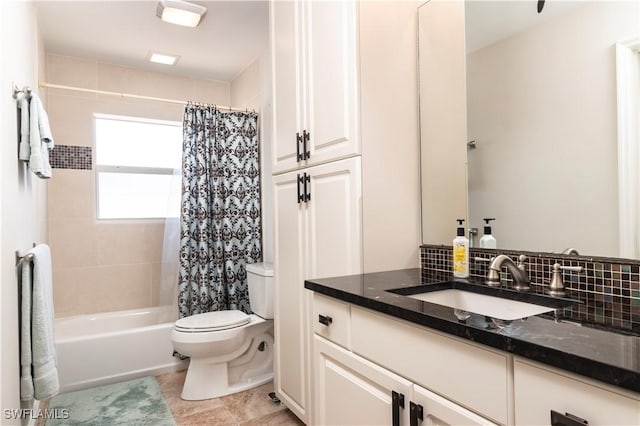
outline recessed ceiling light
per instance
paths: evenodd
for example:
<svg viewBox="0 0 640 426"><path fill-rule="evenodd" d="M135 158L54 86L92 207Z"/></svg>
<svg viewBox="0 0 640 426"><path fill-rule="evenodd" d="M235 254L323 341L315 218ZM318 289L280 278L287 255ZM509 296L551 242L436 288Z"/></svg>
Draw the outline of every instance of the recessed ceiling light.
<svg viewBox="0 0 640 426"><path fill-rule="evenodd" d="M152 62L168 65L175 65L175 64L179 58L178 56L171 55L152 52L149 58L149 60Z"/></svg>
<svg viewBox="0 0 640 426"><path fill-rule="evenodd" d="M180 0L160 0L157 7L156 13L159 18L166 22L189 27L196 27L199 23L202 17L206 12L206 7Z"/></svg>

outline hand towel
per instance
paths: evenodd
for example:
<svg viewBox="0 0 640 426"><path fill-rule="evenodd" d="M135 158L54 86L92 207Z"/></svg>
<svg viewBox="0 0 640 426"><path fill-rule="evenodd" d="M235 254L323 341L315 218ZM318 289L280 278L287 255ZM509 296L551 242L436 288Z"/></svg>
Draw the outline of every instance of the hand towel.
<svg viewBox="0 0 640 426"><path fill-rule="evenodd" d="M18 92L16 96L17 106L21 110L20 119L20 132L19 155L19 159L23 161L29 161L30 153L30 138L29 140L30 127L29 108L30 110L29 102L26 94L22 92Z"/></svg>
<svg viewBox="0 0 640 426"><path fill-rule="evenodd" d="M42 105L42 102L36 94L31 95L29 114L30 112L30 147L29 168L40 178L51 178L51 168L49 161L48 151L54 147L54 143L49 124L48 116Z"/></svg>
<svg viewBox="0 0 640 426"><path fill-rule="evenodd" d="M21 260L21 284L22 288L21 313L21 400L28 400L34 398L40 400L51 398L59 392L59 383L55 345L53 300L52 293L52 279L51 256L49 247L43 243L29 251L33 256L32 262Z"/></svg>

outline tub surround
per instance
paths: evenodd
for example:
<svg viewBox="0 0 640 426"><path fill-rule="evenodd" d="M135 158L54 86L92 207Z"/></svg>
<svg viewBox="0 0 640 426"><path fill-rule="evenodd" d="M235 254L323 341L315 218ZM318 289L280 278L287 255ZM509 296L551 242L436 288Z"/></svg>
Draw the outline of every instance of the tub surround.
<svg viewBox="0 0 640 426"><path fill-rule="evenodd" d="M535 316L498 326L483 315L472 314L466 321L459 321L451 308L417 300L387 291L388 290L425 284L431 284L452 279L451 273L425 273L418 269L403 270L320 279L305 280L305 288L334 298L420 325L504 351L629 390L640 392L640 337L563 322L555 322L551 317ZM472 278L470 282L479 282Z"/></svg>

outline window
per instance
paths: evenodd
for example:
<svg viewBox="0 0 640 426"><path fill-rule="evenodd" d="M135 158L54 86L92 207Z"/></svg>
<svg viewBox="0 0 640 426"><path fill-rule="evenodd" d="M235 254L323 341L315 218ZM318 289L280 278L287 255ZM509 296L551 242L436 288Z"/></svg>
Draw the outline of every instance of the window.
<svg viewBox="0 0 640 426"><path fill-rule="evenodd" d="M180 208L181 179L180 175L182 143L182 130L180 122L173 122L104 115L95 115L96 178L97 182L97 219L132 219L178 217Z"/></svg>

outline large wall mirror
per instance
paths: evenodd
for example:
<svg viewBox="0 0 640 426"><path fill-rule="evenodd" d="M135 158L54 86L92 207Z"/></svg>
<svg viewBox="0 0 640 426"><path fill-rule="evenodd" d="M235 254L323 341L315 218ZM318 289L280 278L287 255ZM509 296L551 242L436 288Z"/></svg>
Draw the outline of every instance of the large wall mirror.
<svg viewBox="0 0 640 426"><path fill-rule="evenodd" d="M458 216L467 219L467 227L478 229L475 247L483 233L483 217L495 217L492 227L498 248L559 253L568 248L575 248L581 255L638 258L640 210L638 204L638 119L638 102L640 19L640 3L636 1L607 1L547 2L541 13L536 12L537 1L448 1L432 0L419 7L419 36L422 146L423 242L431 244L451 244ZM627 123L627 139L635 146L627 155L619 149L621 95L631 123ZM622 173L636 181L621 189ZM628 60L621 66L620 45L628 51ZM621 75L629 79L620 95ZM444 66L446 72L433 71ZM621 224L628 227L621 234Z"/></svg>

